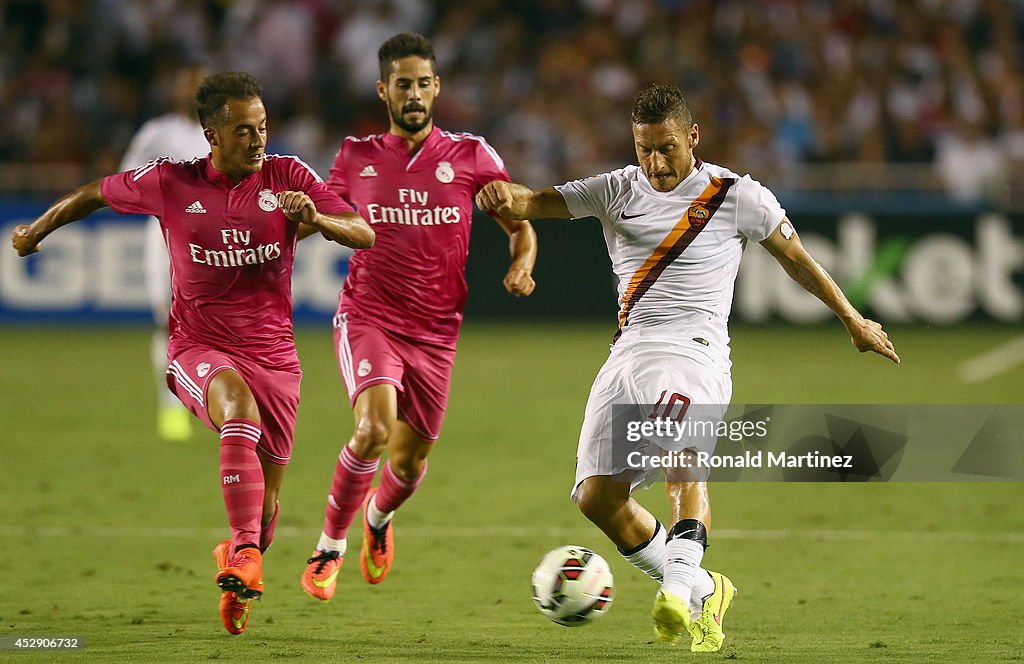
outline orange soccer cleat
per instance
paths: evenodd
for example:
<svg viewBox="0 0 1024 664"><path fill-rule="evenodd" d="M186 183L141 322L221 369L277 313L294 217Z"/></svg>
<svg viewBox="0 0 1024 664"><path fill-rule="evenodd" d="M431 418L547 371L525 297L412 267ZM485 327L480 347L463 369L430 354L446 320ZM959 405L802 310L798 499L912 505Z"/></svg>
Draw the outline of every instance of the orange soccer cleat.
<svg viewBox="0 0 1024 664"><path fill-rule="evenodd" d="M228 566L228 560L230 553L231 540L223 540L216 545L213 552L218 569L219 570Z"/></svg>
<svg viewBox="0 0 1024 664"><path fill-rule="evenodd" d="M222 591L228 593L236 593L240 599L253 599L258 598L262 595L264 587L262 572L262 555L257 548L249 547L238 550L229 561L226 554L230 549L230 543L221 542L215 549L215 554L219 568L215 581Z"/></svg>
<svg viewBox="0 0 1024 664"><path fill-rule="evenodd" d="M239 598L235 592L225 592L221 594L220 605L220 614L222 623L227 631L233 635L238 635L245 631L249 617L252 599L245 599Z"/></svg>
<svg viewBox="0 0 1024 664"><path fill-rule="evenodd" d="M379 489L375 487L370 489L363 503L363 541L361 546L360 565L363 578L370 584L377 584L382 582L388 574L394 558L394 539L391 519L384 527L379 529L371 527L367 518L367 511L370 501Z"/></svg>
<svg viewBox="0 0 1024 664"><path fill-rule="evenodd" d="M245 631L251 609L252 599L239 598L236 592L222 592L219 608L223 626L231 635L238 635ZM230 540L224 540L217 545L214 550L214 556L219 570L228 567L228 561L231 544Z"/></svg>
<svg viewBox="0 0 1024 664"><path fill-rule="evenodd" d="M323 551L316 549L307 561L307 566L302 577L302 586L306 593L312 597L326 602L331 600L335 594L337 577L344 558L338 551Z"/></svg>

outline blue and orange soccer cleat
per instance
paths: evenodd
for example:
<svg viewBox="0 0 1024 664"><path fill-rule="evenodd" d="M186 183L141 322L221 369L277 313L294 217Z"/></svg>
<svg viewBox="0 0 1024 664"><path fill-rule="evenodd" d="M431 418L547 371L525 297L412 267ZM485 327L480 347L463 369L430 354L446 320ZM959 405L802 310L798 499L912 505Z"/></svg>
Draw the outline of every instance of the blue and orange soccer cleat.
<svg viewBox="0 0 1024 664"><path fill-rule="evenodd" d="M316 599L326 602L331 600L335 594L337 577L344 558L338 551L323 551L316 549L307 561L307 566L302 577L302 587L307 594Z"/></svg>
<svg viewBox="0 0 1024 664"><path fill-rule="evenodd" d="M374 528L368 523L367 510L370 502L378 490L377 486L368 491L363 504L363 539L361 547L360 567L364 580L371 584L379 584L387 577L394 558L394 541L392 519L382 528Z"/></svg>
<svg viewBox="0 0 1024 664"><path fill-rule="evenodd" d="M225 547L222 541L215 549L219 570L215 578L216 583L223 592L236 592L240 599L255 599L260 597L263 593L264 586L262 574L262 555L258 549L253 547L248 547L238 550L229 561L226 554L230 549L230 541Z"/></svg>
<svg viewBox="0 0 1024 664"><path fill-rule="evenodd" d="M222 592L220 600L219 611L223 626L231 635L238 635L244 632L248 622L251 606L253 599L239 598L236 592ZM230 540L224 540L217 545L214 550L214 556L219 570L228 566L228 558L231 544Z"/></svg>

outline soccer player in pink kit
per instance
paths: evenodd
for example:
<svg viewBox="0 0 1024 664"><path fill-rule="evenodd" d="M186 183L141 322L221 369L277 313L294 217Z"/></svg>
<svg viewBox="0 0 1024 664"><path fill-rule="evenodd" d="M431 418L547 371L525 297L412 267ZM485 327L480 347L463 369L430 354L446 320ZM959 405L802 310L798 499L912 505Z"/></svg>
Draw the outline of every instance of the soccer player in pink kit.
<svg viewBox="0 0 1024 664"><path fill-rule="evenodd" d="M248 74L232 72L206 77L196 94L198 115L212 151L208 157L186 161L161 160L84 185L54 204L32 224L16 226L11 240L22 257L34 252L50 232L108 205L118 212L158 216L171 260L171 296L168 386L194 415L220 434L220 483L232 536L215 547L221 616L226 631L237 635L245 629L252 600L263 593L262 554L270 545L277 519L277 497L291 453L301 374L294 342L291 315L291 278L297 238L317 232L344 245L360 248L372 246L375 232L305 164L293 156L266 155L266 117L259 84Z"/></svg>
<svg viewBox="0 0 1024 664"><path fill-rule="evenodd" d="M302 577L303 588L313 597L328 602L334 595L338 571L346 551L346 533L362 503L364 535L359 563L364 580L375 585L385 579L393 559L392 513L415 492L427 469L427 457L440 433L467 291L464 273L475 193L491 179L510 179L499 156L480 136L442 131L433 124L432 107L440 86L432 44L419 34L402 33L384 42L378 53L381 76L376 88L390 115L389 133L344 140L326 184L357 208L375 228L377 241L372 251L357 251L351 261L334 324L339 368L354 410L355 430L339 455L326 507L324 529ZM494 216L510 237L511 265L504 279L505 288L515 296L529 295L535 286L531 274L536 255L536 237L528 221L511 221ZM369 489L385 448L388 454L378 487Z"/></svg>

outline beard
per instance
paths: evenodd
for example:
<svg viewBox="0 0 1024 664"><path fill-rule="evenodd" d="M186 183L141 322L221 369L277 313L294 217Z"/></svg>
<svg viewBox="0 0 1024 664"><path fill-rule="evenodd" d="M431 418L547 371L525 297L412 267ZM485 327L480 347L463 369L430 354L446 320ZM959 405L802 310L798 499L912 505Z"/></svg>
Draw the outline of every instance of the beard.
<svg viewBox="0 0 1024 664"><path fill-rule="evenodd" d="M405 119L403 112L404 109L397 109L391 108L391 117L395 124L403 130L413 134L418 132L427 126L432 121L432 111L429 109L423 109L423 120L413 121Z"/></svg>

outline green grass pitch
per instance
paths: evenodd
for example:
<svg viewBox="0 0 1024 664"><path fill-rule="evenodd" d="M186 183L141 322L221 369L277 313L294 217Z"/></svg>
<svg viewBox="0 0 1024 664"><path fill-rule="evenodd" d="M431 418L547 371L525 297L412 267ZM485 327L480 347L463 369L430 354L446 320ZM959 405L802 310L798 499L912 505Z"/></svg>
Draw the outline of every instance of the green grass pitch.
<svg viewBox="0 0 1024 664"><path fill-rule="evenodd" d="M321 528L323 506L336 456L352 422L326 328L302 328L297 338L305 372L294 459L286 477L278 537L265 562L266 591L242 637L228 636L219 625L211 548L228 532L216 479L217 439L205 429L187 444L162 444L154 440L147 329L5 327L0 332L0 636L85 636L86 650L73 653L0 653L0 661L466 661L664 662L737 660L747 662L990 662L1023 660L1024 484L713 484L714 523L705 564L729 574L741 591L726 622L728 640L721 654L699 655L653 643L648 612L656 586L626 564L568 500L578 430L588 389L607 351L608 325L467 325L457 361L448 418L423 488L396 518L397 558L391 577L379 587L363 584L354 557L344 564L335 601L323 606L303 595L298 579ZM890 331L904 362L899 368L853 350L838 325L823 328L755 327L734 329L734 403L1016 403L1024 392L1024 372L1011 370L971 386L959 381L960 364L1020 334L1010 327L900 328ZM545 551L565 542L590 546L610 560L618 592L608 616L579 630L562 628L542 618L530 602L529 572ZM661 488L638 495L661 519L667 516Z"/></svg>

